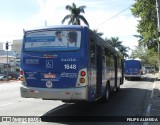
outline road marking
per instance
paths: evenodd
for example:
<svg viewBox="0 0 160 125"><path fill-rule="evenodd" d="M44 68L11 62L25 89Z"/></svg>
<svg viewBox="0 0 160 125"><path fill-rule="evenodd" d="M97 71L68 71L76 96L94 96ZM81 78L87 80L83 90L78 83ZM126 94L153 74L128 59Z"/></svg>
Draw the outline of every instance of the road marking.
<svg viewBox="0 0 160 125"><path fill-rule="evenodd" d="M152 91L150 98L151 98L152 100L154 91L155 87L155 84L156 82L154 80Z"/></svg>
<svg viewBox="0 0 160 125"><path fill-rule="evenodd" d="M152 106L151 101L150 101L147 108L146 112L146 116L149 116L150 114L151 108ZM154 91L156 82L154 81L151 94L150 96L150 100L153 99ZM144 122L143 125L148 125L149 122Z"/></svg>
<svg viewBox="0 0 160 125"><path fill-rule="evenodd" d="M152 104L149 103L147 108L146 115L147 116L151 115L150 114Z"/></svg>
<svg viewBox="0 0 160 125"><path fill-rule="evenodd" d="M4 107L3 106L14 104L12 103L7 103L5 104L1 104L0 107Z"/></svg>

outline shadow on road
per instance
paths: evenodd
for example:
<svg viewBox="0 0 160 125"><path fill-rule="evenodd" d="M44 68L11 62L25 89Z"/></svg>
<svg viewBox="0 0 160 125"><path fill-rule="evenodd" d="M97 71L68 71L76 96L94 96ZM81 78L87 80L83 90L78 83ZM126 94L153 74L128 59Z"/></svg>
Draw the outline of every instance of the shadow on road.
<svg viewBox="0 0 160 125"><path fill-rule="evenodd" d="M154 82L155 80L155 78L145 77L147 76L142 76L141 79L135 78L131 78L126 81L137 81L135 82L140 81L141 81ZM157 78L157 80L158 80L158 79Z"/></svg>
<svg viewBox="0 0 160 125"><path fill-rule="evenodd" d="M73 104L64 104L51 110L44 114L41 118L43 122L47 122L66 123L71 125L73 124L69 122L99 122L114 121L120 121L126 119L127 116L144 116L145 114L151 91L146 89L130 88L121 88L121 90L111 95L109 102L105 103L101 103L95 102L93 103L81 102Z"/></svg>

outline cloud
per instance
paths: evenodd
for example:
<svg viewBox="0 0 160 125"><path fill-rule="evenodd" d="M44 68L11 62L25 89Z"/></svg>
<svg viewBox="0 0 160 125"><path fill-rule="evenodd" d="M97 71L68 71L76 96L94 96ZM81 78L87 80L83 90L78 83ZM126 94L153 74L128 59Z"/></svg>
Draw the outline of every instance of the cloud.
<svg viewBox="0 0 160 125"><path fill-rule="evenodd" d="M6 41L10 42L14 39L20 39L21 38L22 40L23 29L21 24L12 22L9 21L8 23L8 21L0 20L0 28L1 26L0 31L0 42L1 42L5 43Z"/></svg>
<svg viewBox="0 0 160 125"><path fill-rule="evenodd" d="M120 4L123 5L123 1L122 3L118 2L121 0L115 0L111 1L101 0L100 1L96 0L92 1L86 0L57 0L59 1L51 0L36 0L39 11L34 12L31 13L29 18L27 17L24 22L18 23L12 22L11 20L7 22L2 20L0 22L1 32L3 32L3 34L0 34L0 43L2 40L3 36L1 35L6 34L4 37L3 41L9 40L7 39L9 38L5 36L7 36L11 37L9 39L22 38L23 33L23 29L27 29L33 27L45 26L45 21L47 21L47 25L61 25L61 22L65 15L69 14L69 11L65 10L65 6L68 5L72 5L73 2L78 6L86 5L85 12L83 15L87 20L90 26L90 29L98 29L98 32L102 32L104 33L103 38L108 37L106 38L115 37L119 37L119 41L123 41L123 44L128 45L129 42L132 42L131 47L137 45L136 39L132 35L137 34L136 30L137 22L135 18L131 14L130 10L128 10L120 14L112 19L109 19L132 4L131 0L128 1L124 3L125 6L116 6ZM64 24L68 24L67 20Z"/></svg>
<svg viewBox="0 0 160 125"><path fill-rule="evenodd" d="M50 25L61 25L61 21L67 13L66 9L65 11L65 6L73 2L73 0L66 1L64 0L52 1L54 0L37 0L37 3L40 9L39 13L36 14L32 16L32 17L29 22L28 21L27 27L34 26L32 27L43 26L45 25L45 21L47 21L47 24Z"/></svg>
<svg viewBox="0 0 160 125"><path fill-rule="evenodd" d="M113 6L114 9L114 5L108 4L106 4L111 2L106 2L106 0L96 1L91 1L85 0L81 1L75 0L68 0L70 1L60 0L56 1L56 2L52 0L37 0L40 10L38 14L32 16L34 17L30 20L28 27L29 26L44 26L45 24L45 20L47 20L47 24L50 25L61 25L61 22L65 15L69 14L69 11L65 10L65 6L67 5L71 5L73 2L78 6L86 5L84 17L86 18L89 23L91 29L98 29L98 32L102 32L104 33L103 37L108 37L106 38L115 37L119 37L119 40L123 41L123 44L127 46L128 46L129 41L133 43L129 45L133 47L138 44L137 43L136 38L133 37L133 35L137 34L136 29L137 24L137 20L133 17L129 9L122 13L112 19L109 19L129 6L129 2L128 1L128 6L123 7L118 10L119 7L116 6L116 9L111 11L106 8L106 6ZM117 4L121 4L117 1L121 0L117 0L113 1ZM66 20L65 24L69 23ZM84 25L83 23L82 21L82 25Z"/></svg>

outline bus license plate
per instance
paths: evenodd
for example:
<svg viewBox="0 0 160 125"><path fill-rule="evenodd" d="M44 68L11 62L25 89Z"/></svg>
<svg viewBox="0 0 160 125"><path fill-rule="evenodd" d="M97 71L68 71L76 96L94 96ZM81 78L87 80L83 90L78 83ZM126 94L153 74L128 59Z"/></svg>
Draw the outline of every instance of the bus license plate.
<svg viewBox="0 0 160 125"><path fill-rule="evenodd" d="M55 78L57 76L54 74L44 74L44 78Z"/></svg>

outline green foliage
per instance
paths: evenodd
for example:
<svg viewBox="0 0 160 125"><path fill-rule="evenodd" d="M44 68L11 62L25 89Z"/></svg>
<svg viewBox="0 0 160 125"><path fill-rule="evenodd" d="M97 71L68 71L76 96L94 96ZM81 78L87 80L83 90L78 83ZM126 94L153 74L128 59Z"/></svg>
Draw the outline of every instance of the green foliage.
<svg viewBox="0 0 160 125"><path fill-rule="evenodd" d="M68 21L68 25L72 24L73 25L80 25L80 20L82 20L89 28L89 25L86 19L81 15L79 14L84 13L84 8L85 10L86 6L81 6L77 8L75 4L73 2L72 6L68 5L66 6L66 10L69 10L70 12L71 13L67 15L63 18L62 23L63 24L66 20L70 20ZM111 39L107 39L106 37L105 41L110 43L111 45L112 46L120 51L124 56L125 57L129 57L129 55L127 54L129 47L126 47L122 45L122 41L121 40L120 42L118 37L111 37ZM98 32L98 30L97 29L93 29L92 31L100 36L104 35L102 34L104 33Z"/></svg>
<svg viewBox="0 0 160 125"><path fill-rule="evenodd" d="M158 55L159 54L155 52L151 49L149 50L147 50L146 53L146 60L148 63L149 64L156 65L157 63Z"/></svg>
<svg viewBox="0 0 160 125"><path fill-rule="evenodd" d="M158 48L158 38L157 21L157 15L156 4L156 0L134 0L136 1L132 6L131 11L134 16L138 19L137 32L140 34L138 35L133 35L138 38L139 38L138 43L139 41L139 46L132 52L131 57L132 58L139 58L141 59L143 64L145 65L146 64L157 65L158 57L158 52L157 54Z"/></svg>
<svg viewBox="0 0 160 125"><path fill-rule="evenodd" d="M154 47L153 49L148 49L143 46L137 46L135 50L133 50L131 55L130 58L135 59L136 58L140 58L142 62L143 65L152 64L150 65L155 65L156 67L158 58L158 53L154 51Z"/></svg>
<svg viewBox="0 0 160 125"><path fill-rule="evenodd" d="M72 6L68 5L66 6L66 10L70 11L70 14L67 15L63 18L62 23L63 24L66 20L70 20L68 21L68 25L72 24L73 25L80 25L80 20L82 20L89 28L89 25L87 21L84 17L84 16L79 14L84 13L85 13L84 8L85 10L86 6L81 6L77 8L75 4L73 2Z"/></svg>
<svg viewBox="0 0 160 125"><path fill-rule="evenodd" d="M105 33L100 32L99 33L97 29L96 29L91 30L99 36L101 36Z"/></svg>
<svg viewBox="0 0 160 125"><path fill-rule="evenodd" d="M111 44L111 46L117 49L118 49L118 51L122 53L124 57L129 57L129 55L127 54L129 47L126 47L122 45L122 41L119 41L119 37L111 37L110 39L106 38L104 40L109 43Z"/></svg>
<svg viewBox="0 0 160 125"><path fill-rule="evenodd" d="M156 1L154 0L134 0L136 1L135 4L132 5L131 11L134 16L138 18L139 22L138 20L139 23L137 27L137 32L140 33L139 38L140 38L139 41L139 45L140 45L144 44L143 45L148 47L149 49L154 48L155 48L154 51L157 51L157 42L159 41L155 40L158 38L157 25L157 16L156 5ZM152 43L151 45L150 41L154 41L156 43Z"/></svg>

